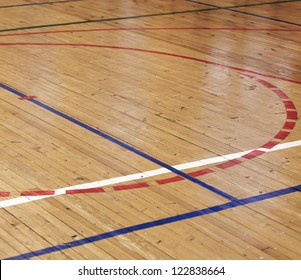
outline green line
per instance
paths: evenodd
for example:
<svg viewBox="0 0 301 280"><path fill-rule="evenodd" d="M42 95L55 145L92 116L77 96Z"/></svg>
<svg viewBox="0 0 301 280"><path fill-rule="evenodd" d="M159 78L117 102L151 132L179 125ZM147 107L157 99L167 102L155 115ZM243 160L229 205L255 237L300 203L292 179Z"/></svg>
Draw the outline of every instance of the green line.
<svg viewBox="0 0 301 280"><path fill-rule="evenodd" d="M142 18L151 17L162 16L179 14L192 13L202 12L209 11L213 11L223 9L230 9L257 6L285 3L290 2L300 2L301 0L285 0L283 1L273 2L269 2L257 3L240 5L224 7L216 7L203 9L191 10L179 11L163 13L153 14L141 15L124 17L110 18L95 20L87 20L83 21L71 22L52 24L33 26L22 27L16 28L6 29L0 30L0 32L5 32L16 31L32 29L44 28L61 26L74 25L90 23L103 22L111 21L124 20Z"/></svg>
<svg viewBox="0 0 301 280"><path fill-rule="evenodd" d="M207 11L223 9L218 7L216 8L210 8L194 10L190 10L174 12L163 13L157 14L153 14L141 15L124 17L110 18L95 20L89 20L74 22L51 24L35 26L31 26L15 28L0 30L0 32L16 31L30 29L43 28L60 26L73 25L90 23L101 22L113 21L122 20L132 19L150 17L161 16L178 14L189 13L193 13Z"/></svg>
<svg viewBox="0 0 301 280"><path fill-rule="evenodd" d="M300 2L301 0L284 0L282 1L265 2L263 3L256 3L250 4L240 5L229 7L225 7L223 8L229 9L248 7L256 6L267 5L279 4L293 2Z"/></svg>

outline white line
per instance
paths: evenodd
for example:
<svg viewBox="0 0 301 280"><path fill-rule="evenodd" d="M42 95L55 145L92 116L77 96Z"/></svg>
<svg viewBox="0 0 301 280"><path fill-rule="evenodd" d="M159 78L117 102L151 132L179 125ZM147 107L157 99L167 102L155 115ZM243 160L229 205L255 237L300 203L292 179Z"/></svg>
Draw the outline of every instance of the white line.
<svg viewBox="0 0 301 280"><path fill-rule="evenodd" d="M170 170L163 168L153 170L120 177L82 184L67 187L54 190L55 194L51 195L35 196L24 196L5 200L0 202L0 208L5 208L38 200L46 198L58 196L66 193L67 190L72 190L93 188L107 186L120 183L151 177L163 174L166 174L171 172ZM179 170L183 170L198 167L204 166L209 164L213 164L239 158L246 154L255 150L255 149L242 152L234 153L222 156L214 157L210 158L187 163L172 166ZM271 152L301 146L301 140L280 144L271 149L260 148L256 150L267 152Z"/></svg>

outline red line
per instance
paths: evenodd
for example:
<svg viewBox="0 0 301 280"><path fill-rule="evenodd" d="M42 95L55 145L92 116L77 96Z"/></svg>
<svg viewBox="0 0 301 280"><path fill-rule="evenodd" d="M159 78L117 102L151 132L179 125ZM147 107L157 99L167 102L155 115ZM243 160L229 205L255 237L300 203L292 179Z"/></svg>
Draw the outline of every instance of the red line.
<svg viewBox="0 0 301 280"><path fill-rule="evenodd" d="M295 111L287 111L287 119L290 120L297 120L297 112Z"/></svg>
<svg viewBox="0 0 301 280"><path fill-rule="evenodd" d="M225 65L196 58L180 55L163 52L140 49L114 46L108 46L88 44L75 44L53 43L3 43L2 45L15 45L38 46L68 46L91 47L106 48L128 50L144 52L164 55L196 61L221 67L239 71L251 78L255 77L252 75L247 75L244 73L249 73L292 82L299 84L301 84L301 81L295 81L280 77L264 74L250 70ZM268 82L258 79L256 80L266 87L271 89L282 100L287 112L287 119L283 127L285 129L292 129L296 124L290 121L296 121L297 117L297 111L287 111L295 108L295 106L286 94L275 86ZM146 183L133 184L135 185L117 186L113 187L114 190L122 190L140 188L150 186ZM215 166L224 169L243 163L241 161L236 159L237 160L231 160L221 164ZM42 195L53 194L55 191L37 191L33 192L22 192L21 195ZM67 191L66 193L100 192L105 192L102 188L95 189L91 189ZM183 178L179 176L174 177L156 181L156 182L160 184L182 180ZM262 146L262 148L270 149L280 143L279 142L272 140ZM244 156L247 159L253 158L261 154L261 151L256 150ZM288 136L290 132L281 131L274 137L278 137L278 139L283 140ZM189 173L195 176L200 176L206 173L204 169ZM207 169L208 173L215 172L211 169Z"/></svg>
<svg viewBox="0 0 301 280"><path fill-rule="evenodd" d="M102 188L100 187L98 188L94 188L82 189L68 190L67 189L66 194L76 194L91 193L101 193L106 191Z"/></svg>
<svg viewBox="0 0 301 280"><path fill-rule="evenodd" d="M9 197L10 196L10 192L0 192L0 197Z"/></svg>
<svg viewBox="0 0 301 280"><path fill-rule="evenodd" d="M21 97L18 99L23 100L28 100L37 98L37 96L23 96L25 97Z"/></svg>
<svg viewBox="0 0 301 280"><path fill-rule="evenodd" d="M184 178L180 176L175 176L173 177L167 178L165 179L157 180L155 181L159 184L166 184L174 182L176 182L184 180ZM214 170L207 168L205 169L203 169L188 173L188 175L193 176L191 177L196 177L200 176L214 172Z"/></svg>
<svg viewBox="0 0 301 280"><path fill-rule="evenodd" d="M271 140L271 141L268 142L261 147L263 148L270 149L274 147L279 144L279 142Z"/></svg>
<svg viewBox="0 0 301 280"><path fill-rule="evenodd" d="M164 52L135 48L115 46L106 45L84 44L79 44L73 43L69 44L63 43L36 43L21 42L17 43L0 43L0 46L16 46L20 45L25 46L60 46L83 47L90 47L101 48L116 49L134 51L149 53L162 55L174 57L181 58L189 60L201 62L206 64L213 65L225 68L239 71L245 73L250 73L262 76L276 79L281 80L298 84L301 84L301 81L298 81L277 76L262 73L251 70L231 66L202 59L195 58L193 57ZM287 98L286 94L284 98Z"/></svg>
<svg viewBox="0 0 301 280"><path fill-rule="evenodd" d="M191 177L196 177L200 176L214 172L214 170L207 168L205 169L203 169L196 171L188 173L188 175L193 176Z"/></svg>
<svg viewBox="0 0 301 280"><path fill-rule="evenodd" d="M255 150L241 157L248 159L252 159L261 155L265 153L264 151L256 150Z"/></svg>
<svg viewBox="0 0 301 280"><path fill-rule="evenodd" d="M224 169L232 167L241 163L241 161L236 159L234 160L230 160L224 163L216 165L216 167L221 168L219 169Z"/></svg>
<svg viewBox="0 0 301 280"><path fill-rule="evenodd" d="M288 96L282 91L278 89L274 89L276 90L272 90L278 95L279 98L284 99L288 99Z"/></svg>
<svg viewBox="0 0 301 280"><path fill-rule="evenodd" d="M281 131L273 138L280 140L284 140L289 134L289 132L285 131Z"/></svg>
<svg viewBox="0 0 301 280"><path fill-rule="evenodd" d="M291 130L295 127L296 123L292 121L288 121L284 124L283 129L286 129Z"/></svg>
<svg viewBox="0 0 301 280"><path fill-rule="evenodd" d="M292 101L285 101L283 102L287 110L288 109L292 109L296 110L296 108Z"/></svg>
<svg viewBox="0 0 301 280"><path fill-rule="evenodd" d="M128 185L119 186L115 186L112 188L116 191L126 190L133 189L148 187L149 185L148 183L144 182L142 183L140 183Z"/></svg>
<svg viewBox="0 0 301 280"><path fill-rule="evenodd" d="M272 84L266 81L261 79L257 79L257 82L261 83L263 85L268 88L275 88L277 87Z"/></svg>
<svg viewBox="0 0 301 280"><path fill-rule="evenodd" d="M263 28L248 28L218 27L214 28L206 27L194 27L166 28L162 27L162 28L139 28L132 27L134 28L106 28L94 29L72 30L57 30L37 32L10 33L8 34L0 34L0 38L1 37L24 36L33 35L56 34L54 33L80 33L93 32L116 31L165 31L163 30L169 31L173 30L178 31L192 30L209 31L251 31L274 32L289 32L287 33L301 32L301 29L297 29Z"/></svg>
<svg viewBox="0 0 301 280"><path fill-rule="evenodd" d="M44 191L25 191L21 192L21 194L19 195L24 196L39 196L54 195L55 193L55 191L50 190L46 190Z"/></svg>
<svg viewBox="0 0 301 280"><path fill-rule="evenodd" d="M179 176L173 176L175 177L171 177L166 179L157 180L155 181L159 184L167 184L173 182L181 181L185 179L184 178Z"/></svg>

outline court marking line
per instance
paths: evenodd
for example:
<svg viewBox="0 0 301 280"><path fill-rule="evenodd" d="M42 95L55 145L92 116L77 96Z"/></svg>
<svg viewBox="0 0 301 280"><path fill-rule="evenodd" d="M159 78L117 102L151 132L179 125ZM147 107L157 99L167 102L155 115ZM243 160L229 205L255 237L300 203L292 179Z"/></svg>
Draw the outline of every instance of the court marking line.
<svg viewBox="0 0 301 280"><path fill-rule="evenodd" d="M205 3L199 1L193 0L185 0L183 1L194 3L211 7L219 8L242 14L247 15L264 19L274 21L291 25L300 26L301 26L301 24L293 22L291 22L279 19L269 17L252 13L247 12L239 10L235 10L235 8L243 8L251 6L260 6L260 3L256 4L252 4L248 5L247 3L244 7L238 6L240 5L229 7L224 7L211 4ZM300 0L291 0L293 1L287 0L289 1L273 2L269 2L271 3L266 2L265 4L269 5L272 4L279 4L295 2L300 2Z"/></svg>
<svg viewBox="0 0 301 280"><path fill-rule="evenodd" d="M178 181L184 178L189 180L223 197L234 201L236 198L214 187L209 185L202 181L195 178L200 175L199 173L205 170L200 170L187 174L164 163L124 143L85 124L34 99L28 99L29 101L78 125L122 147L129 149L138 155L139 155L170 170L178 175L176 177L155 181L159 184L163 184ZM274 138L278 141L272 139L263 145L261 148L267 148L269 149L279 144L278 140L283 140L288 136L290 131L294 128L297 117L297 112L293 103L285 93L272 84L253 75L243 73L243 75L255 80L274 92L280 99L282 101L287 112L287 118L285 123L282 128ZM225 169L241 163L243 161L235 160L229 160L228 162L217 165L218 168ZM0 83L1 87L18 96L26 99L26 95L6 85ZM257 149L243 156L246 159L252 159L262 154L263 152ZM118 47L118 49L135 50L150 52L157 54L157 53L162 54L161 52L155 52L146 50ZM30 43L9 43L5 45L33 45ZM61 44L50 43L52 44L40 43L37 45L56 46ZM165 54L178 57L178 55L167 53L162 53ZM210 170L202 175L215 171ZM7 192L3 192L3 196L7 196ZM92 46L105 47L98 45L88 45ZM62 44L65 46L69 46L71 44ZM80 44L74 44L77 46L83 46ZM191 59L199 61L197 59L189 57ZM290 130L288 131L283 131L283 129ZM210 62L206 61L207 65ZM115 45L113 48L117 48ZM201 62L205 62L202 59Z"/></svg>
<svg viewBox="0 0 301 280"><path fill-rule="evenodd" d="M28 102L31 102L48 111L69 121L74 124L99 136L127 150L134 153L139 156L169 170L174 173L184 178L189 181L194 183L208 190L217 195L227 199L231 201L235 201L236 199L235 197L212 186L175 168L156 158L120 140L85 123L53 108L35 99L29 99ZM25 94L4 84L0 83L0 87L20 97L26 97Z"/></svg>
<svg viewBox="0 0 301 280"><path fill-rule="evenodd" d="M160 169L151 170L147 171L109 179L81 184L65 187L48 191L54 191L51 195L47 194L30 196L23 196L2 201L0 201L0 209L18 205L43 199L48 198L55 197L60 195L64 195L70 193L78 191L82 193L86 190L90 190L127 182L144 179L161 175L171 173L171 171L165 168L158 168ZM256 149L254 149L230 154L200 160L176 165L173 167L181 170L195 168L211 164L214 164L240 158ZM284 143L278 145L270 149L263 148L259 148L255 150L257 150L267 153L293 148L301 146L301 140L297 140L292 142ZM2 197L6 197L9 196L9 192L5 192ZM122 186L116 186L117 188ZM0 195L1 198L1 192Z"/></svg>
<svg viewBox="0 0 301 280"><path fill-rule="evenodd" d="M253 28L235 27L237 28L229 27L172 27L167 28L163 27L151 28L145 27L147 28L141 27L131 27L125 28L103 28L85 29L79 30L81 29L58 30L43 31L37 32L10 33L8 34L0 34L0 37L10 37L19 36L38 35L53 34L62 33L80 33L93 32L116 31L185 31L189 30L210 31L248 31L271 32L283 32L290 33L301 32L301 29L294 29L272 28Z"/></svg>
<svg viewBox="0 0 301 280"><path fill-rule="evenodd" d="M0 30L0 32L6 32L22 30L30 29L45 28L62 26L71 25L75 25L91 23L103 22L112 21L116 21L132 19L151 17L161 16L172 15L190 13L195 13L202 12L219 10L223 9L238 8L248 7L252 6L252 4L246 4L242 5L238 5L225 7L214 7L203 9L192 10L178 11L162 13L142 15L131 16L123 17L109 18L94 20L88 20L73 22L58 23L32 26L20 27L16 28L4 29ZM301 1L301 0L284 0L286 1L270 2L254 3L253 5L260 6L269 4L278 4L288 2L297 2Z"/></svg>
<svg viewBox="0 0 301 280"><path fill-rule="evenodd" d="M242 163L243 163L242 159L246 159L248 160L253 159L265 153L265 151L274 147L278 145L280 141L284 140L295 127L297 115L295 106L286 94L272 84L264 80L257 78L253 76L242 74L256 81L275 93L279 97L283 104L286 109L287 118L281 130L275 135L273 139L264 144L259 148L251 150L246 153L237 153L234 155L241 154L239 157L223 156L229 158L226 162L222 160L223 163L214 166L221 169L226 169ZM20 196L44 196L52 194L53 195L55 194L53 190L42 190L34 191L30 190L21 192ZM202 176L207 174L216 172L216 170L207 168L188 173L189 176L196 177ZM180 176L176 176L158 180L154 181L160 185L180 181L185 179ZM90 187L81 189L76 187L76 191L66 191L65 194L75 194L92 193L93 191ZM121 190L139 188L140 184L134 184L127 186L115 186L112 188L116 191L117 190ZM107 191L102 188L101 189L99 185L95 187L94 193L105 192ZM5 192L0 192L0 197L9 197L11 193ZM183 165L187 166L184 169L193 168L192 163ZM209 164L210 160L205 160L205 164ZM294 113L294 116L290 116L291 113ZM181 168L177 168L175 169L184 170ZM150 185L146 184L148 185L143 187L149 187ZM242 160L237 160L239 158Z"/></svg>
<svg viewBox="0 0 301 280"><path fill-rule="evenodd" d="M15 43L0 43L0 46L58 46L85 47L104 48L124 50L134 51L141 52L156 54L185 59L195 61L201 62L206 64L213 65L228 69L235 70L245 74L254 74L256 75L280 80L297 84L301 84L301 81L289 79L284 77L268 74L263 73L256 71L250 70L243 68L237 67L215 62L183 55L171 53L160 51L149 50L136 48L116 46L92 44L78 43L38 43L20 42Z"/></svg>
<svg viewBox="0 0 301 280"><path fill-rule="evenodd" d="M15 8L29 6L34 6L47 5L60 4L72 2L79 2L84 0L63 0L61 1L56 1L50 2L52 1L44 2L28 3L19 4L11 5L0 6L0 9L11 8Z"/></svg>
<svg viewBox="0 0 301 280"><path fill-rule="evenodd" d="M255 203L270 199L279 197L297 192L301 192L301 184L296 186L267 193L238 200L202 209L182 214L152 221L130 226L111 231L69 242L64 243L19 255L7 258L4 260L23 260L48 254L69 249L80 246L127 234L132 233L139 231L173 223L216 213L242 206L249 204Z"/></svg>
<svg viewBox="0 0 301 280"><path fill-rule="evenodd" d="M259 196L255 196L244 199L238 199L229 203L224 204L211 207L206 209L200 210L196 213L192 213L192 212L180 215L146 223L140 225L132 226L127 228L123 228L119 230L88 238L82 239L79 244L79 240L75 241L78 243L71 242L63 244L64 246L68 246L64 248L57 246L51 247L33 252L28 253L36 255L35 256L49 253L50 248L55 248L55 250L63 250L69 248L86 244L85 242L89 243L101 240L107 238L120 235L139 230L177 221L191 218L204 215L239 206L247 204L286 194L296 192L296 191L300 192L300 186L297 186L273 192L264 194ZM30 255L26 254L17 256L17 258L26 258ZM34 102L36 100L30 100L30 102Z"/></svg>
<svg viewBox="0 0 301 280"><path fill-rule="evenodd" d="M28 100L37 98L37 96L33 95L28 95L30 96L20 97L19 100Z"/></svg>

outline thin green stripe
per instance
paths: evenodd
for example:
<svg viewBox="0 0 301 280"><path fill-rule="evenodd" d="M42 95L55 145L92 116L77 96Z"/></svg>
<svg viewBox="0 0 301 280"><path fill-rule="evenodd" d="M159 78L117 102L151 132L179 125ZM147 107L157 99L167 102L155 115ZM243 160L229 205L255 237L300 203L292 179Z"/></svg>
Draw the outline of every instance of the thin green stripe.
<svg viewBox="0 0 301 280"><path fill-rule="evenodd" d="M225 7L223 8L230 9L238 8L249 7L255 6L270 5L279 4L293 2L300 2L301 0L285 0L281 1L276 1L270 2L256 3L250 4L240 5L229 7Z"/></svg>
<svg viewBox="0 0 301 280"><path fill-rule="evenodd" d="M0 32L18 31L22 30L33 29L44 28L61 26L74 25L84 24L88 23L103 22L111 21L124 20L142 18L151 17L162 16L180 14L201 12L218 10L223 9L230 9L247 7L267 5L284 3L293 2L300 2L301 0L285 0L283 1L273 2L269 2L257 3L240 5L223 7L216 7L203 9L191 10L179 11L163 13L154 14L140 15L124 17L110 18L95 20L87 20L83 21L71 22L52 24L34 26L30 26L15 28L6 29L0 30Z"/></svg>
<svg viewBox="0 0 301 280"><path fill-rule="evenodd" d="M88 20L75 22L71 22L52 24L33 26L31 26L15 28L0 30L0 32L4 32L15 31L31 29L44 28L60 26L73 25L84 24L88 23L103 22L112 21L123 20L141 18L152 17L159 16L172 15L176 14L193 13L207 11L223 9L224 8L208 8L204 9L192 10L180 11L164 13L154 14L141 15L124 17L110 18L95 20Z"/></svg>

